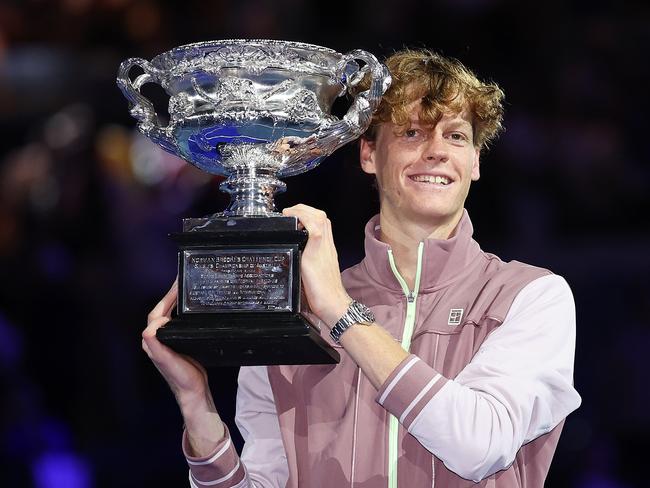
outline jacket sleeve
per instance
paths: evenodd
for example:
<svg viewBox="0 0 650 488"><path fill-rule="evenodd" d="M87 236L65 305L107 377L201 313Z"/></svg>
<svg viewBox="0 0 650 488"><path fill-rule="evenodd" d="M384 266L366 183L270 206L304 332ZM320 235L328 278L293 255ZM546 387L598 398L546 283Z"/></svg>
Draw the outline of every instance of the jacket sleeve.
<svg viewBox="0 0 650 488"><path fill-rule="evenodd" d="M288 465L281 437L278 419L266 367L258 366L255 367L242 367L239 374L236 407L236 422L245 442L241 457L236 452L227 429L224 437L210 455L200 458L189 456L186 433L183 437L183 450L190 469L189 478L191 488L280 488L286 485L288 478Z"/></svg>
<svg viewBox="0 0 650 488"><path fill-rule="evenodd" d="M428 450L459 476L477 482L511 464L522 445L550 431L580 405L581 400L573 385L573 369L575 345L575 308L570 288L564 279L556 275L549 275L535 280L522 289L513 302L503 324L488 336L473 359L454 380L446 378L416 356L411 355L400 364L381 387L377 396L377 402L399 419L400 423Z"/></svg>

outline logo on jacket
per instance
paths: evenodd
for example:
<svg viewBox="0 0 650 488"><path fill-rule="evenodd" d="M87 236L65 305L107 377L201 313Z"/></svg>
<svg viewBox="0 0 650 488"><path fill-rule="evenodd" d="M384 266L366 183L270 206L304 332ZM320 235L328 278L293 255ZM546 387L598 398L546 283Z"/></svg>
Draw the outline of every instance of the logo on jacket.
<svg viewBox="0 0 650 488"><path fill-rule="evenodd" d="M464 309L460 308L458 309L451 309L449 314L448 323L449 326L453 326L460 325L462 318L464 310Z"/></svg>

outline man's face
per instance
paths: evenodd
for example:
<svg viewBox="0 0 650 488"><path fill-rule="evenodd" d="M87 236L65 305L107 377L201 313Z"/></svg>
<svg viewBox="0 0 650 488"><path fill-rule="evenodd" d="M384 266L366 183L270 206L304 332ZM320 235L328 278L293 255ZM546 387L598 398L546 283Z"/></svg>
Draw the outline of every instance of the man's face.
<svg viewBox="0 0 650 488"><path fill-rule="evenodd" d="M375 141L362 140L360 154L362 167L365 172L376 175L379 191L382 214L392 218L427 225L441 225L455 223L460 219L471 182L479 179L479 149L473 146L473 132L470 115L467 111L457 114L447 113L434 127L421 124L419 120L420 101L416 101L411 106L410 128L400 128L391 123L385 123L378 127Z"/></svg>

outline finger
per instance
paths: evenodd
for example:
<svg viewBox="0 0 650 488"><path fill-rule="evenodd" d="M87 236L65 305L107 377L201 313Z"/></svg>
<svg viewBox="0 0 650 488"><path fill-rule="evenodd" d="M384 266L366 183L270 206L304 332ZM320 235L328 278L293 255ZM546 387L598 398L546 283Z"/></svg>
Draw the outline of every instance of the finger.
<svg viewBox="0 0 650 488"><path fill-rule="evenodd" d="M284 215L297 217L299 220L306 219L311 219L316 218L319 216L325 216L325 213L321 210L315 208L304 204L297 204L297 205L290 207L285 208L282 212Z"/></svg>
<svg viewBox="0 0 650 488"><path fill-rule="evenodd" d="M165 300L166 306L163 312L163 316L170 316L171 312L176 304L178 296L178 275L167 293L163 299Z"/></svg>
<svg viewBox="0 0 650 488"><path fill-rule="evenodd" d="M297 204L289 207L287 207L283 210L302 210L300 209L309 210L319 210L314 207L301 203Z"/></svg>
<svg viewBox="0 0 650 488"><path fill-rule="evenodd" d="M292 207L288 207L282 210L283 215L290 217L295 217L298 221L298 230L306 229L303 220L309 219L308 215L314 212L318 212L318 210L312 207L303 204L299 204Z"/></svg>
<svg viewBox="0 0 650 488"><path fill-rule="evenodd" d="M298 219L297 220L297 230L301 230L305 229L305 228L302 222Z"/></svg>
<svg viewBox="0 0 650 488"><path fill-rule="evenodd" d="M320 236L327 232L328 222L327 215L321 210L301 204L287 208L282 212L288 216L293 216L297 217L304 227L310 234L310 238Z"/></svg>
<svg viewBox="0 0 650 488"><path fill-rule="evenodd" d="M291 217L296 217L298 222L297 226L299 231L300 230L304 229L304 226L298 217L295 212L295 206L292 207L288 207L284 208L281 212L284 216Z"/></svg>
<svg viewBox="0 0 650 488"><path fill-rule="evenodd" d="M178 279L176 279L169 290L163 298L158 303L152 310L149 314L148 321L150 321L159 317L171 317L171 311L176 304L177 300L178 288Z"/></svg>
<svg viewBox="0 0 650 488"><path fill-rule="evenodd" d="M159 328L163 327L167 323L171 320L169 317L162 316L153 319L149 321L146 327L142 332L142 336L148 338L154 336Z"/></svg>
<svg viewBox="0 0 650 488"><path fill-rule="evenodd" d="M173 360L175 353L169 347L163 344L157 339L156 334L157 329L165 323L160 324L156 327L147 327L142 335L142 341L143 349L154 362L164 364L168 363Z"/></svg>
<svg viewBox="0 0 650 488"><path fill-rule="evenodd" d="M293 215L297 213L301 214L308 213L318 214L319 213L324 213L323 211L314 207L304 204L300 203L290 207L286 207L283 211L283 213L287 212Z"/></svg>

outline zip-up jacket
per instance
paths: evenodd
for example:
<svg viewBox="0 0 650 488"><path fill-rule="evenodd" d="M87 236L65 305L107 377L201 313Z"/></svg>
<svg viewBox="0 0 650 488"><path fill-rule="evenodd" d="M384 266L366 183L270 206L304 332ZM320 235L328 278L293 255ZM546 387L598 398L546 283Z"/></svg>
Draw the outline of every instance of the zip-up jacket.
<svg viewBox="0 0 650 488"><path fill-rule="evenodd" d="M379 218L374 216L366 227L364 261L343 272L343 282L350 296L371 308L378 324L390 332L410 354L377 391L342 348L323 335L341 353L341 363L333 365L242 367L239 376L236 422L246 443L239 457L227 432L212 454L201 459L189 456L186 436L182 443L190 469L190 485L195 488L296 487L412 488L429 487L542 487L566 416L580 405L580 397L572 385L575 342L575 313L572 294L564 279L549 271L514 261L507 263L483 251L472 237L473 229L466 211L451 238L446 240L428 239L419 244L415 288L410 291L396 268L389 246L377 239Z"/></svg>

